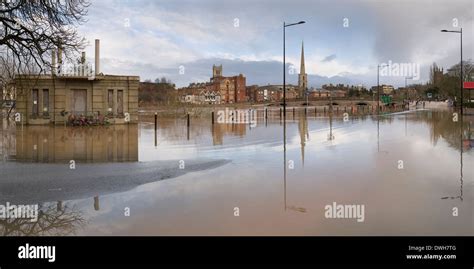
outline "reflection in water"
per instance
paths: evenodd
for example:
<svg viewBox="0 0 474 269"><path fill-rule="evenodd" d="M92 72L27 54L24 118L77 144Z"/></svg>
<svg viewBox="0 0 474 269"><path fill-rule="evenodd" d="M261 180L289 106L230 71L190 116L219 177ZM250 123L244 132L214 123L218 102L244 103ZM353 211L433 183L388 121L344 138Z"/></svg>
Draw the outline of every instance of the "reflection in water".
<svg viewBox="0 0 474 269"><path fill-rule="evenodd" d="M322 117L308 113L305 118L302 112L283 120L279 116L279 109L274 109L267 119L264 113L261 118L267 123L248 130L246 124L211 124L210 119L192 119L190 127L190 141L187 140L186 118L160 119L157 129L158 143L154 146L153 120L141 122L136 135L141 161L219 158L232 160L230 164L221 168L201 169L199 173L185 175L175 179L156 182L104 196L109 185L99 186L94 178L98 172L88 171L91 177L77 176L77 183L93 187L78 198L58 190L71 179L54 181L43 193L53 193L46 201L78 199L76 203L86 210L89 223L84 234L112 233L117 234L189 234L193 235L212 234L322 234L326 235L435 234L473 234L465 215L453 219L448 213L454 205L466 212L470 207L473 170L469 168L474 156L465 142L472 137L465 118L459 123L453 123L451 113L444 111L414 111L404 114L357 117L351 117L352 121L343 122L341 113L327 113ZM367 225L352 225L342 220L332 222L325 219L320 209L329 201L367 204ZM23 155L26 160L32 156L41 161L46 153L49 161L58 160L58 148L50 147L45 151L40 144L45 137L50 144L65 143L45 132L33 131L38 137L35 141L29 132L23 131L24 138L14 142L14 147L24 146ZM238 224L228 217L228 208L233 208L236 201L248 210ZM138 163L117 163L103 171L103 175L130 165L121 175L126 179ZM81 156L91 156L88 139L71 147L69 155L85 147ZM0 198L26 200L31 194L20 196L21 190L12 190ZM134 217L123 219L123 208L130 205L141 208ZM277 157L283 143L283 194L281 178L281 160ZM398 170L394 164L401 158L408 164L404 170ZM36 165L39 170L49 165L5 163L5 167L13 166ZM54 205L58 211L64 210L63 201ZM35 143L42 154L33 155ZM74 141L75 133L67 135L69 141ZM304 167L291 162L300 159ZM12 180L8 187L21 185ZM23 134L18 127L16 138ZM112 152L111 156L120 156L119 152ZM57 127L48 127L51 134ZM377 149L387 153L377 155ZM267 220L272 220L271 226L266 226ZM286 221L294 211L291 222ZM144 176L155 176L154 171ZM1 187L0 192L9 188ZM263 207L255 207L259 202Z"/></svg>
<svg viewBox="0 0 474 269"><path fill-rule="evenodd" d="M305 148L306 142L309 139L308 122L306 117L300 117L298 121L298 129L300 137L301 154L302 166L304 167Z"/></svg>
<svg viewBox="0 0 474 269"><path fill-rule="evenodd" d="M335 136L333 134L333 116L332 105L329 113L329 128L328 141L331 141L335 139Z"/></svg>
<svg viewBox="0 0 474 269"><path fill-rule="evenodd" d="M74 206L63 206L62 201L58 201L56 205L53 203L43 204L38 207L38 218L37 222L31 222L30 219L0 219L0 235L7 236L34 236L38 235L43 236L57 236L72 235L76 234L76 231L85 225L86 221L81 212Z"/></svg>
<svg viewBox="0 0 474 269"><path fill-rule="evenodd" d="M15 155L16 150L15 133L15 122L11 120L10 120L0 117L1 128L0 131L1 138L0 139L0 155L3 162L7 161L10 157Z"/></svg>
<svg viewBox="0 0 474 269"><path fill-rule="evenodd" d="M74 161L79 162L88 162L92 163L101 162L123 162L138 161L138 127L135 123L128 125L117 125L106 127L89 127L85 128L81 127L45 126L26 126L16 131L16 160L28 162L54 163Z"/></svg>
<svg viewBox="0 0 474 269"><path fill-rule="evenodd" d="M470 134L471 136L470 129L470 123L465 122L464 123L464 118L463 114L460 114L459 129L460 145L459 143L460 155L460 180L459 178L460 184L460 188L459 195L457 196L448 196L440 198L442 199L460 199L460 201L463 201L463 153L464 143L463 145L465 131L464 133L465 128L464 127L467 123L468 129L467 138L470 139Z"/></svg>
<svg viewBox="0 0 474 269"><path fill-rule="evenodd" d="M223 140L224 136L228 135L232 135L236 136L243 137L246 135L246 124L231 124L217 123L215 124L211 124L211 129L212 135L213 145L223 145Z"/></svg>
<svg viewBox="0 0 474 269"><path fill-rule="evenodd" d="M283 119L283 152L284 166L283 164L284 170L283 176L284 182L284 211L287 211L287 209L303 213L306 213L306 208L296 206L287 204L287 166L291 166L294 170L294 163L287 163L287 159L286 138L287 134L286 125L287 125L286 120L285 113ZM304 167L304 148L306 143L306 139L309 138L307 119L306 112L304 117L300 117L298 121L298 129L300 136L300 145L302 164ZM294 119L294 112L293 117Z"/></svg>
<svg viewBox="0 0 474 269"><path fill-rule="evenodd" d="M286 113L283 113L283 150L284 160L283 164L284 170L284 209L286 212L287 208L287 189L286 185L287 181L287 165L288 165L286 161Z"/></svg>

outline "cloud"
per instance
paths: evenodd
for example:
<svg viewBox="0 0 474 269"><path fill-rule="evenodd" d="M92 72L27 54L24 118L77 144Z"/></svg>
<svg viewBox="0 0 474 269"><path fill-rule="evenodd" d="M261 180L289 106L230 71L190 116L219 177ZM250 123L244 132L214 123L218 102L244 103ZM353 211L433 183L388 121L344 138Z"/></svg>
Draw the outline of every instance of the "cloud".
<svg viewBox="0 0 474 269"><path fill-rule="evenodd" d="M336 54L332 54L327 56L321 61L324 62L329 62L335 59L336 59Z"/></svg>
<svg viewBox="0 0 474 269"><path fill-rule="evenodd" d="M422 80L426 81L429 77L429 65L435 61L444 68L459 62L459 39L453 34L440 33L441 28L453 29L453 19L457 19L464 30L464 47L465 59L474 58L473 24L474 2L467 0L450 1L434 0L409 1L397 0L386 3L375 1L340 1L334 2L323 0L269 1L233 0L225 1L211 0L195 1L189 0L169 1L136 0L93 0L89 13L88 22L78 28L92 44L95 38L101 38L102 71L106 73L138 75L145 79L166 76L182 86L194 81L208 81L212 64L221 61L225 71L235 74L242 73L248 77L248 83L268 84L281 83L282 61L282 22L305 20L306 24L288 28L286 34L286 62L299 68L300 46L303 39L305 43L306 68L311 86L329 82L374 84L376 80L376 65L381 62L414 62L420 64ZM398 77L390 77L384 82L402 86L405 79ZM186 75L179 75L179 65L185 66ZM93 46L86 49L88 57L93 55ZM350 27L343 27L343 21L347 17ZM291 83L295 83L297 78L290 77Z"/></svg>

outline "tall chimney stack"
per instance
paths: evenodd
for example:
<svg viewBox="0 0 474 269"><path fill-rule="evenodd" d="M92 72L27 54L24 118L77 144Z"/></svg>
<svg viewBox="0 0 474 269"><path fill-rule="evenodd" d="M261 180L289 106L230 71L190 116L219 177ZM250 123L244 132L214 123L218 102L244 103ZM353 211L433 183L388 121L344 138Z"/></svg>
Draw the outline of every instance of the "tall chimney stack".
<svg viewBox="0 0 474 269"><path fill-rule="evenodd" d="M86 75L87 71L86 70L86 54L83 50L81 57L81 64L79 68L80 68L80 75L82 76Z"/></svg>
<svg viewBox="0 0 474 269"><path fill-rule="evenodd" d="M100 41L99 39L95 39L95 75L99 75L100 71Z"/></svg>
<svg viewBox="0 0 474 269"><path fill-rule="evenodd" d="M57 69L58 74L61 74L62 70L62 62L63 64L62 55L62 47L60 46L59 45L57 55L58 59L56 60L58 60L58 64Z"/></svg>
<svg viewBox="0 0 474 269"><path fill-rule="evenodd" d="M56 75L56 50L52 50L52 56L51 54L52 59L51 64L51 73L52 75Z"/></svg>

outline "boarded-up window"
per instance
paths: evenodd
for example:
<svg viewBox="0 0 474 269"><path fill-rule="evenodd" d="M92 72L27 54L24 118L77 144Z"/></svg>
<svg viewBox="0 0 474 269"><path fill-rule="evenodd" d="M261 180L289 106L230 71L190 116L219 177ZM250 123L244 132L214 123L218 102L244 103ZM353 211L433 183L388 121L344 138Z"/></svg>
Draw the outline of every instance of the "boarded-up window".
<svg viewBox="0 0 474 269"><path fill-rule="evenodd" d="M119 115L123 115L124 111L123 110L123 90L118 90L117 93L117 114Z"/></svg>
<svg viewBox="0 0 474 269"><path fill-rule="evenodd" d="M33 89L32 92L32 115L36 115L36 117L39 113L39 103L38 105L39 100L39 96L38 89Z"/></svg>
<svg viewBox="0 0 474 269"><path fill-rule="evenodd" d="M107 102L108 106L108 111L109 113L113 113L113 94L114 90L108 90Z"/></svg>
<svg viewBox="0 0 474 269"><path fill-rule="evenodd" d="M47 89L43 89L43 114L45 115L49 115L49 90Z"/></svg>
<svg viewBox="0 0 474 269"><path fill-rule="evenodd" d="M87 91L85 90L73 90L73 108L74 114L79 115L85 115L87 110L86 111L87 97Z"/></svg>

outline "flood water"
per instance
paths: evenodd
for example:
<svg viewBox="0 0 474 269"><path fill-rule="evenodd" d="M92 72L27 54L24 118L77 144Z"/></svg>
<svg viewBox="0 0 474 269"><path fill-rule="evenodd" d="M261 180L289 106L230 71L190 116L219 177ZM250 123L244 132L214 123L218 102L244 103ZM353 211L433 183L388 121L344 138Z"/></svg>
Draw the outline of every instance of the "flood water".
<svg viewBox="0 0 474 269"><path fill-rule="evenodd" d="M465 116L453 122L453 112L448 110L418 110L374 116L355 116L344 119L342 113L335 115L288 114L284 123L274 112L266 121L260 110L256 124L212 124L210 119L191 118L189 130L185 118L159 118L156 134L153 117L143 117L138 125L90 127L11 126L3 120L0 172L0 196L0 202L41 203L40 227L31 228L32 223L0 219L0 233L7 235L39 234L84 235L474 235L473 195L474 183L474 116ZM360 222L353 218L325 218L325 206L335 204L364 205L364 219ZM70 170L71 159L76 169Z"/></svg>

